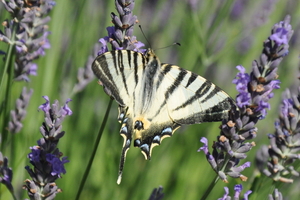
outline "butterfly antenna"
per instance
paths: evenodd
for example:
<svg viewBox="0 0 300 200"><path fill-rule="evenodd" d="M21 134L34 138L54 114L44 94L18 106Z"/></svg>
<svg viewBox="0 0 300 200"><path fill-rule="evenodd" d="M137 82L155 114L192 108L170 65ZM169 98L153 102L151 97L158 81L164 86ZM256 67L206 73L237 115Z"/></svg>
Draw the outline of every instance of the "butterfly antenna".
<svg viewBox="0 0 300 200"><path fill-rule="evenodd" d="M140 24L139 27L142 33L150 48L152 49L152 48L149 41L145 35L145 34Z"/></svg>
<svg viewBox="0 0 300 200"><path fill-rule="evenodd" d="M167 46L156 49L155 50L163 49L168 48L175 45L181 46L181 44L177 42L176 42L172 44Z"/></svg>

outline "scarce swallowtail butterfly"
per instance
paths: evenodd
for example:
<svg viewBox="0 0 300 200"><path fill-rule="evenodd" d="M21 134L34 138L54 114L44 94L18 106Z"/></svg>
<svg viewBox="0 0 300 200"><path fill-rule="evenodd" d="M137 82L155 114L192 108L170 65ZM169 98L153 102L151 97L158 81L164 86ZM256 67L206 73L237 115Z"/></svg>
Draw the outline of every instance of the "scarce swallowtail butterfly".
<svg viewBox="0 0 300 200"><path fill-rule="evenodd" d="M119 175L117 183L120 184L127 151L130 147L132 140L135 147L139 147L144 155L146 159L150 160L153 147L159 145L164 138L169 137L182 125L195 124L206 122L221 121L228 118L230 109L236 108L234 100L220 88L204 78L194 73L174 65L161 63L152 50L149 48L145 55L134 51L126 50L118 50L107 52L97 57L92 64L92 69L107 94L115 99L119 105L119 114L118 119L121 125L120 133L124 140L119 170Z"/></svg>

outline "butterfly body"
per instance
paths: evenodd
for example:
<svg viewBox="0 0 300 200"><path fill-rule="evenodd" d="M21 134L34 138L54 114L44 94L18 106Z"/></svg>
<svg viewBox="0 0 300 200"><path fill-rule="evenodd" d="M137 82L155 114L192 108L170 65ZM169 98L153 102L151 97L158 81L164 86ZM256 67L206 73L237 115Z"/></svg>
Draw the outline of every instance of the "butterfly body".
<svg viewBox="0 0 300 200"><path fill-rule="evenodd" d="M229 111L235 105L234 101L226 93L209 81L198 75L174 65L168 64L161 64L159 60L150 48L145 55L140 53L128 50L118 50L105 53L97 57L92 65L93 71L102 84L106 93L117 101L119 105L119 115L118 119L122 124L120 132L124 139L119 175L119 180L121 175L127 151L132 141L136 147L140 148L146 159L150 159L153 147L159 145L164 138L172 136L176 129L185 124L193 124L205 122L218 121L228 118Z"/></svg>

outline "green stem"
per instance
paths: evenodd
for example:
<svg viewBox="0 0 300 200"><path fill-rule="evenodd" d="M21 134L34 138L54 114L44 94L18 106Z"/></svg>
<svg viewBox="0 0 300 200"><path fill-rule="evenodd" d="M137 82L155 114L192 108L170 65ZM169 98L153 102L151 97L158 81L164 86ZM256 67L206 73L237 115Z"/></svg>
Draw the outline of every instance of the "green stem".
<svg viewBox="0 0 300 200"><path fill-rule="evenodd" d="M7 135L8 133L7 128L10 117L10 111L11 105L10 107L11 91L11 85L13 80L14 70L14 64L13 59L12 59L14 55L13 52L15 46L13 42L12 44L10 44L8 48L7 55L5 58L5 64L0 84L0 92L5 91L5 98L2 100L1 105L3 113L2 114L0 110L0 114L3 116L1 135L2 133L1 150L5 149L3 144L6 144L7 140ZM15 39L17 24L13 23L11 40ZM4 87L4 81L6 77L7 74L7 78L6 89ZM0 94L1 97L3 95L1 94Z"/></svg>
<svg viewBox="0 0 300 200"><path fill-rule="evenodd" d="M87 167L85 171L78 190L75 200L79 200L79 198L84 186L89 173L93 162L97 151L98 145L99 147L100 140L108 118L110 110L113 100L114 99L110 99L105 115L98 133L98 135L96 139L94 148L88 163Z"/></svg>
<svg viewBox="0 0 300 200"><path fill-rule="evenodd" d="M204 200L209 199L207 198L210 193L211 192L213 188L216 184L219 179L219 178L218 174L217 174L210 184L208 188L206 189L204 194L201 198L200 200Z"/></svg>

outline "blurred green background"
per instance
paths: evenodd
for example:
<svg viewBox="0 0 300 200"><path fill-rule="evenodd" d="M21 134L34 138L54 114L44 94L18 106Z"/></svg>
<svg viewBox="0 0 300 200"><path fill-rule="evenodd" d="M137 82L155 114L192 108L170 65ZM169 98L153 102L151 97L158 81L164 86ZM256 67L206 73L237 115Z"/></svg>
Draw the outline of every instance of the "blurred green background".
<svg viewBox="0 0 300 200"><path fill-rule="evenodd" d="M181 47L173 46L155 51L162 62L175 64L201 75L217 84L233 97L237 94L235 86L231 83L237 72L236 65L243 65L249 73L253 59L259 59L263 42L269 36L272 26L282 20L287 14L291 15L291 23L295 32L290 42L290 52L280 65L278 73L282 83L280 89L275 91L275 95L271 102L271 109L266 119L258 123L258 135L253 141L257 144L249 153L247 158L240 163L250 161L253 165L242 173L250 179L243 183L244 192L250 189L253 179L258 173L254 164L255 152L264 144L268 144L267 134L274 131L273 124L277 114L282 92L286 87L299 85L298 77L300 38L300 2L293 0L273 0L251 1L242 0L232 1L162 0L141 1L136 0L134 11L153 50L177 42L181 43ZM56 184L64 191L56 196L58 200L74 199L94 144L95 139L106 110L109 98L94 79L83 91L70 96L77 79L77 70L85 65L86 61L98 39L107 35L106 26L112 26L110 13L115 12L114 1L94 0L66 0L58 2L50 14L51 18L49 29L52 33L49 38L52 47L46 51L46 55L38 60L38 76L32 77L29 83L17 82L13 84L13 105L24 85L34 89L26 118L23 122L24 127L20 133L9 136L9 140L2 153L7 156L14 173L13 182L17 196L21 199L27 198L26 190L22 190L23 181L29 177L24 167L30 163L26 156L30 151L29 147L36 145L36 141L41 137L39 130L44 117L42 112L37 111L38 106L44 103L43 95L49 96L51 103L57 98L62 105L69 96L74 100L68 104L73 112L72 116L66 118L63 124L63 129L66 133L58 145L59 149L71 161L65 165L67 173ZM117 121L117 104L114 102L97 154L80 199L110 199L123 200L148 199L153 189L161 185L165 194L164 199L185 199L192 200L200 198L215 175L203 153L197 153L198 148L203 145L199 141L202 136L208 137L210 147L219 133L219 123L211 123L182 127L170 138L163 141L161 146L154 148L151 161L146 161L140 150L133 147L128 152L121 185L116 184L119 162L123 139L119 134L120 125ZM229 185L219 181L208 199L219 199L224 193L224 186L229 187L232 195L234 185L242 182L238 179L229 178ZM282 185L280 191L290 199L299 199L298 181L296 177L294 184ZM257 199L266 199L272 181L267 179L262 184ZM148 47L146 40L136 25L134 35ZM1 199L12 199L4 186L0 186ZM10 17L0 3L1 21ZM0 43L0 50L6 50L7 44ZM2 59L0 66L4 66Z"/></svg>

